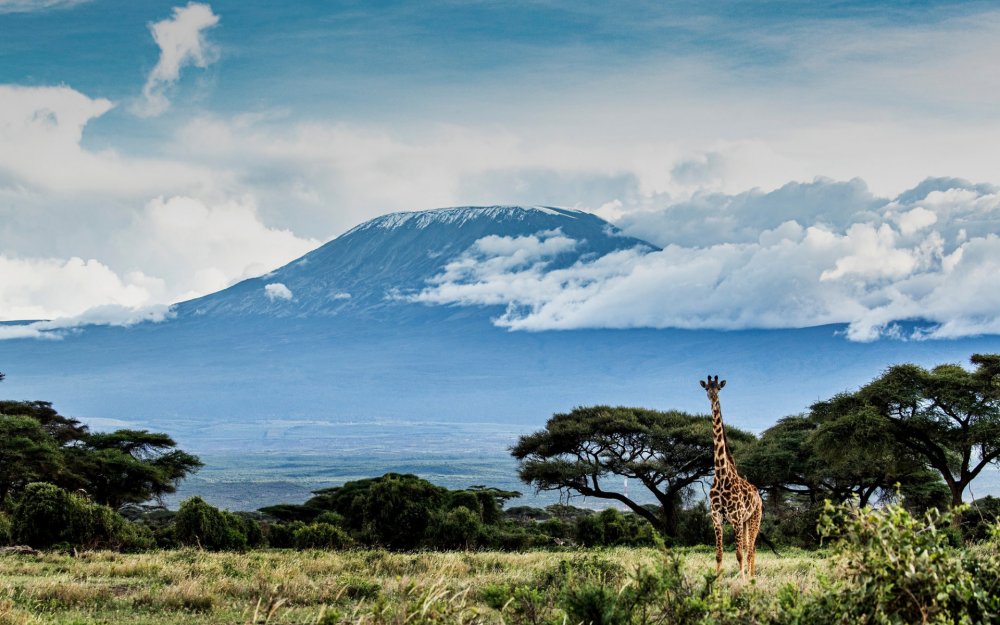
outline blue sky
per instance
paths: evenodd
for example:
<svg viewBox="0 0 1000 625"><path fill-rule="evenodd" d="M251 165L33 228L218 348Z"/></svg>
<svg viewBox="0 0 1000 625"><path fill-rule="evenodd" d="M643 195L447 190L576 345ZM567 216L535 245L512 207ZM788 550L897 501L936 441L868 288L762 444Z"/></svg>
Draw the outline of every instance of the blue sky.
<svg viewBox="0 0 1000 625"><path fill-rule="evenodd" d="M0 319L77 315L96 306L142 309L205 293L286 262L365 219L387 212L466 204L545 203L593 211L663 245L738 244L781 226L770 214L846 238L853 226L891 229L874 246L919 257L932 233L950 233L936 262L959 248L959 219L976 223L963 237L995 233L994 184L999 183L1000 9L994 3L850 2L228 2L0 0ZM940 198L901 196L928 178L949 178L963 200L963 208L940 208ZM883 256L846 253L815 275L846 275L838 267L889 262ZM699 231L708 212L724 222L731 240L674 235ZM900 205L935 213L913 241L918 212L902 226ZM802 205L788 205L789 188L808 194ZM751 326L776 323L764 313L740 323ZM830 314L804 314L794 323L829 320ZM921 260L892 279L913 279ZM887 278L874 269L863 273L871 280ZM854 289L871 296L872 283Z"/></svg>

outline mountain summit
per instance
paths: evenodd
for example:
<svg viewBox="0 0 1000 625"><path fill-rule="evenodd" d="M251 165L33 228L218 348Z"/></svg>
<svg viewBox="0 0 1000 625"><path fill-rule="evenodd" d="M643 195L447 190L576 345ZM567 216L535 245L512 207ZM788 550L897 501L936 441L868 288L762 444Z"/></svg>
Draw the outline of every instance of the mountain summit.
<svg viewBox="0 0 1000 625"><path fill-rule="evenodd" d="M489 236L513 238L556 232L577 242L572 250L559 254L550 260L550 267L566 267L583 257L601 256L610 252L640 246L652 250L656 247L644 241L623 235L615 226L592 214L577 210L537 206L468 206L388 214L359 225L304 256L266 275L246 280L222 291L177 305L178 316L221 316L255 314L279 316L335 316L367 315L402 303L400 296L414 293L427 286L427 281L465 253L479 240Z"/></svg>

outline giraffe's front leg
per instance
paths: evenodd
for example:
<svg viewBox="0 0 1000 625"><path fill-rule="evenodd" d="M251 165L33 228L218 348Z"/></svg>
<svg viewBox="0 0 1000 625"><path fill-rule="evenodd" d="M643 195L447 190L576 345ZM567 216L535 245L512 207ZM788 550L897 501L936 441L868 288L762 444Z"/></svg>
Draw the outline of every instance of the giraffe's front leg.
<svg viewBox="0 0 1000 625"><path fill-rule="evenodd" d="M741 579L745 579L744 568L744 546L745 542L744 537L743 525L739 523L733 523L736 543L736 558Z"/></svg>
<svg viewBox="0 0 1000 625"><path fill-rule="evenodd" d="M723 555L723 518L721 512L715 510L713 505L713 509L711 514L716 538L716 572L717 576L721 574L721 570Z"/></svg>

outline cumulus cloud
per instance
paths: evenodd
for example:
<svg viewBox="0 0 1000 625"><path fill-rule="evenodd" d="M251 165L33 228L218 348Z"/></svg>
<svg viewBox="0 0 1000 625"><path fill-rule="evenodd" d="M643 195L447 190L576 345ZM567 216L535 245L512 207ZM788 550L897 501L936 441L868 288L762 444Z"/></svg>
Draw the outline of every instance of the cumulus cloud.
<svg viewBox="0 0 1000 625"><path fill-rule="evenodd" d="M135 263L149 272L162 277L171 285L171 296L176 300L195 297L224 288L238 280L264 274L312 250L321 243L317 240L299 237L288 229L268 227L260 218L254 197L248 196L213 203L187 196L156 198L147 203L128 228L115 235L116 247Z"/></svg>
<svg viewBox="0 0 1000 625"><path fill-rule="evenodd" d="M271 283L264 286L265 294L270 301L281 300L287 301L292 299L293 295L290 289L282 283Z"/></svg>
<svg viewBox="0 0 1000 625"><path fill-rule="evenodd" d="M850 340L869 341L887 335L917 338L941 338L1000 332L1000 291L994 287L1000 262L1000 189L950 181L961 186L940 189L930 185L918 196L904 194L892 200L874 200L859 181L844 184L818 180L802 189L787 188L740 197L716 195L644 216L648 223L670 224L659 236L663 251L627 250L580 262L568 268L550 269L547 261L573 243L555 233L478 242L411 299L432 304L505 305L507 310L494 321L513 330L655 327L732 329L805 327L826 324L846 324ZM812 211L805 205L799 219L787 219L789 195L807 199L828 196L827 211ZM913 322L905 333L899 323Z"/></svg>
<svg viewBox="0 0 1000 625"><path fill-rule="evenodd" d="M108 234L105 240L126 261L118 271L100 260L75 257L70 259L0 256L0 320L77 318L91 308L113 306L131 310L189 299L222 289L242 279L263 274L314 249L321 242L298 237L288 230L268 227L260 219L252 198L245 197L213 204L185 196L152 199L121 231Z"/></svg>
<svg viewBox="0 0 1000 625"><path fill-rule="evenodd" d="M0 190L18 194L22 202L43 198L42 206L61 205L65 201L77 210L88 194L100 195L104 201L173 191L203 189L219 176L182 162L136 157L124 157L110 149L94 151L81 146L85 127L114 108L114 103L104 98L93 98L69 87L26 87L0 84Z"/></svg>
<svg viewBox="0 0 1000 625"><path fill-rule="evenodd" d="M151 33L160 50L159 60L151 71L143 88L143 99L135 104L132 111L141 116L148 117L160 115L170 107L170 101L165 92L179 80L181 70L186 64L204 68L218 59L218 49L205 38L204 31L217 25L220 20L208 4L190 2L184 7L174 7L172 17L150 25Z"/></svg>
<svg viewBox="0 0 1000 625"><path fill-rule="evenodd" d="M0 319L47 319L78 316L96 305L114 305L126 308L136 308L147 304L164 285L140 272L132 272L123 278L101 262L93 259L16 258L0 255Z"/></svg>

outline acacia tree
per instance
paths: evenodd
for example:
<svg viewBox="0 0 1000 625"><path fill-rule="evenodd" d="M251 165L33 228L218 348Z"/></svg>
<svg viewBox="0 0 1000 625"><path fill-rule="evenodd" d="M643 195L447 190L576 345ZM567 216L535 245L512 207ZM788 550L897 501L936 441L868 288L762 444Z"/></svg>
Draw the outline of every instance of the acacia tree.
<svg viewBox="0 0 1000 625"><path fill-rule="evenodd" d="M105 433L93 433L78 420L59 414L48 401L0 401L0 495L0 499L31 481L45 481L69 490L84 489L99 503L117 508L127 503L140 503L175 491L179 481L203 465L198 458L176 448L176 443L168 435L140 430L121 430Z"/></svg>
<svg viewBox="0 0 1000 625"><path fill-rule="evenodd" d="M934 475L928 476L923 462L896 440L884 421L869 409L855 411L842 415L831 414L828 404L820 403L808 414L785 417L762 433L759 441L743 459L742 467L751 481L765 490L770 504L780 507L788 501L814 506L829 498L840 503L855 496L863 507L875 499L891 498L898 483L905 492L944 484Z"/></svg>
<svg viewBox="0 0 1000 625"><path fill-rule="evenodd" d="M684 491L713 472L713 444L711 418L677 411L662 412L638 408L597 406L577 408L568 413L556 414L548 421L544 430L521 437L510 452L519 462L519 478L540 491L570 491L586 496L621 502L668 536L675 534L676 516ZM658 513L611 487L619 482L611 476L637 481L661 504ZM727 428L728 442L736 449L754 439L753 435L734 428Z"/></svg>
<svg viewBox="0 0 1000 625"><path fill-rule="evenodd" d="M867 413L880 417L890 429L896 441L903 445L939 474L949 489L953 506L961 505L964 491L986 466L1000 460L1000 355L976 355L970 357L975 368L971 371L954 364L939 365L930 370L911 364L892 366L876 379L855 393L838 395L827 402L822 402L816 406L842 418Z"/></svg>
<svg viewBox="0 0 1000 625"><path fill-rule="evenodd" d="M174 492L182 479L202 466L202 462L196 457L176 448L176 442L167 434L124 429L105 433L87 433L77 445L67 450L73 461L72 470L83 482L82 487L97 501L116 509L127 503L141 503Z"/></svg>

